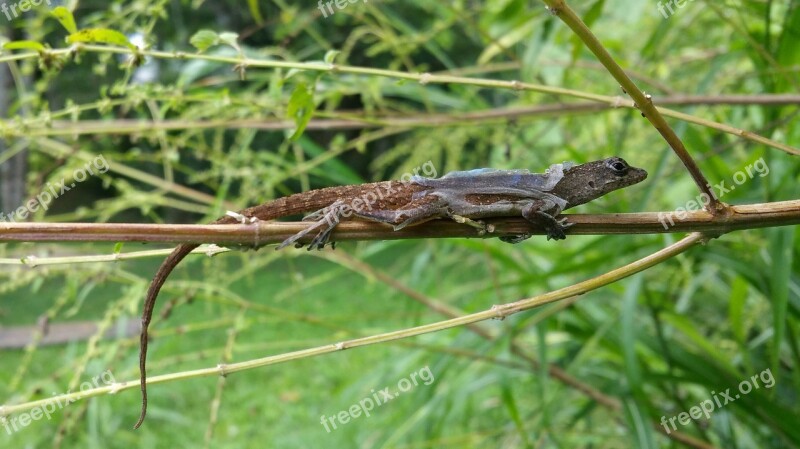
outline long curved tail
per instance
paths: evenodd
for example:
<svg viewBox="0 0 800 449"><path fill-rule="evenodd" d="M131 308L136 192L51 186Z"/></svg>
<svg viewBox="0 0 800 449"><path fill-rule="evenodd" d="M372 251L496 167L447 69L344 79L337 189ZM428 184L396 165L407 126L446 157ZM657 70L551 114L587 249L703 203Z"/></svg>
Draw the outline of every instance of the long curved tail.
<svg viewBox="0 0 800 449"><path fill-rule="evenodd" d="M240 215L265 221L272 220L280 217L289 216L321 209L330 205L340 198L358 198L370 189L375 189L375 192L394 192L396 188L403 188L402 192L407 194L409 201L413 192L406 185L400 186L392 183L396 181L385 181L380 183L333 187L314 190L276 199L266 203L239 211ZM146 360L148 340L148 329L158 294L170 273L190 252L200 246L196 244L181 244L164 260L153 279L147 292L141 320L142 326L140 338L140 355L139 359L142 402L140 417L133 429L139 428L145 419L147 407L146 374ZM212 224L233 224L241 220L232 216L223 216ZM393 193L393 199L397 200L397 194Z"/></svg>
<svg viewBox="0 0 800 449"><path fill-rule="evenodd" d="M148 341L148 329L157 297L159 292L169 275L178 264L199 245L195 244L181 244L164 260L157 272L148 289L142 315L141 324L139 364L140 372L140 384L142 399L142 405L139 419L133 428L136 429L142 424L146 416L147 404L146 375L146 360Z"/></svg>

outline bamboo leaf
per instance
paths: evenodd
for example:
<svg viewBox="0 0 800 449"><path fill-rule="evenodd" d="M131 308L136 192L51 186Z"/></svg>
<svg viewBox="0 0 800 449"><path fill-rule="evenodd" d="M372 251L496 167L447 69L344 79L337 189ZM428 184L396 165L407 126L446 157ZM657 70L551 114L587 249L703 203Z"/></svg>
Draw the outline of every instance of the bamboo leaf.
<svg viewBox="0 0 800 449"><path fill-rule="evenodd" d="M51 15L55 17L67 31L68 33L73 34L78 31L72 12L64 6L58 6L51 11Z"/></svg>
<svg viewBox="0 0 800 449"><path fill-rule="evenodd" d="M30 50L43 51L47 48L42 44L40 42L28 40L22 40L18 41L7 42L2 47L7 50Z"/></svg>
<svg viewBox="0 0 800 449"><path fill-rule="evenodd" d="M301 136L314 113L315 107L312 90L304 83L300 83L296 85L290 98L287 110L287 117L295 122L296 127L292 135L290 136L290 140L295 141Z"/></svg>
<svg viewBox="0 0 800 449"><path fill-rule="evenodd" d="M125 35L116 30L100 28L91 28L89 29L84 29L69 35L66 39L67 43L88 42L99 43L111 45L124 46L137 51L137 47L130 42Z"/></svg>

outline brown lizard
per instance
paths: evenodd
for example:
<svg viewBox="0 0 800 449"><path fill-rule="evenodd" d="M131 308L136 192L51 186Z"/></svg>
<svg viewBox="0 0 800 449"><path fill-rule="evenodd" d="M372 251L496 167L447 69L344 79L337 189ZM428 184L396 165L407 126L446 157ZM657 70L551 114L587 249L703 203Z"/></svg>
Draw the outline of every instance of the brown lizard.
<svg viewBox="0 0 800 449"><path fill-rule="evenodd" d="M504 170L486 169L452 172L438 179L414 177L407 181L389 181L324 188L288 196L242 210L237 215L219 218L214 224L235 224L245 219L268 220L311 212L303 221L314 221L307 229L284 241L276 250L295 243L307 235L316 232L307 249L322 249L329 241L331 233L341 219L353 218L381 222L391 225L396 230L436 218L449 218L481 228L483 224L472 219L495 217L521 216L544 227L549 239L563 239L570 224L555 218L564 210L588 202L615 190L641 182L648 176L645 170L630 166L618 156L579 165L568 163L552 165L545 173L531 173L526 170ZM146 365L149 326L158 293L171 271L199 244L180 244L162 263L148 289L141 322L140 349L140 380L142 399L141 413L135 429L143 423L147 410ZM526 235L500 237L504 242L517 243L531 237Z"/></svg>

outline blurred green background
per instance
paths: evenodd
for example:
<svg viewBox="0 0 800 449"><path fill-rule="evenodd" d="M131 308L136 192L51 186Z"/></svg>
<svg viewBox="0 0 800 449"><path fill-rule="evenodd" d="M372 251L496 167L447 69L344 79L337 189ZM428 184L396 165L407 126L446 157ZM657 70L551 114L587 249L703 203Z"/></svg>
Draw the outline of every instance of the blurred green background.
<svg viewBox="0 0 800 449"><path fill-rule="evenodd" d="M568 28L534 0L338 2L343 6L283 1L140 1L67 1L0 16L4 42L27 40L61 50L68 31L47 12L58 4L72 10L78 28L109 28L150 49L194 53L201 46L206 59L186 60L171 54L130 64L123 55L88 50L65 57L14 58L36 46L0 53L0 194L5 215L101 154L111 169L87 179L27 220L39 222L205 223L227 211L311 188L392 179L430 162L439 176L451 170L482 167L543 169L562 160L581 162L617 155L651 173L647 181L574 210L593 213L673 210L697 196L697 188L661 137L635 109L569 106L586 102L573 97L454 84L424 84L385 77L237 66L212 58L243 55L262 61L334 61L341 65L525 82L569 89L578 94L624 95L615 81ZM800 446L800 291L796 258L800 245L795 227L733 232L630 278L578 298L480 325L480 332L463 328L246 371L224 378L196 378L150 386L149 416L142 429L131 431L139 411L138 389L77 402L15 431L0 424L2 447L346 447L381 448L518 447L643 447L783 448ZM570 285L646 256L681 238L679 234L657 235L573 236L559 243L536 237L514 247L492 239L340 243L335 251L264 250L189 257L165 283L151 328L150 376L211 367L223 361L243 361L444 320L430 301L468 314ZM671 1L577 1L572 5L623 68L657 102L692 94L704 98L670 108L749 131L795 147L800 146L800 1ZM0 404L16 404L76 390L82 383L109 371L118 382L138 379L138 336L135 330L147 285L162 257L112 262L17 266L19 258L106 255L118 249L112 244L0 244L0 336L41 323L100 326L71 342L47 346L34 337L0 349ZM800 198L798 160L779 150L696 125L668 119L711 182L738 186L720 199L733 205ZM390 401L328 432L321 421L423 372L431 376ZM661 424L714 397L721 401L712 414L673 427ZM313 116L303 134L293 140L298 97L305 93ZM720 393L760 374L760 387L725 405ZM733 176L760 159L770 172L736 184ZM124 244L122 253L151 249L155 245ZM533 114L526 108L552 106L547 114ZM771 94L791 94L794 100L778 102ZM725 104L731 95L746 96L739 104Z"/></svg>

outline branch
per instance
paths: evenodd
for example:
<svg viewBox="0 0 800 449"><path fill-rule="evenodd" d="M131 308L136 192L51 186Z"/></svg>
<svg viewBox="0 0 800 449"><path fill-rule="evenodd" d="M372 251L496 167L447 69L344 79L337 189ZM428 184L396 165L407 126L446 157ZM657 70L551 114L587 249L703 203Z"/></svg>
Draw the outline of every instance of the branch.
<svg viewBox="0 0 800 449"><path fill-rule="evenodd" d="M626 74L587 26L567 4L564 0L543 0L548 6L553 14L559 17L579 37L619 83L623 89L633 100L644 116L660 133L681 160L702 193L708 196L709 202L705 207L713 214L724 213L726 206L719 201L708 182L680 139L653 104L652 97L644 94Z"/></svg>
<svg viewBox="0 0 800 449"><path fill-rule="evenodd" d="M334 73L345 73L415 81L421 84L454 84L490 88L495 88L537 92L544 94L567 96L607 104L614 108L619 107L638 108L644 112L649 120L659 119L665 128L661 133L674 133L660 114L710 127L749 140L783 150L791 154L800 155L800 150L747 131L664 108L654 106L638 89L611 57L584 24L586 39L593 39L593 45L598 46L601 53L597 58L608 68L617 68L612 73L623 77L621 84L631 95L635 102L625 101L620 97L595 94L576 90L530 83L525 83L515 80L510 81L426 73L411 73L385 69L314 62L300 62L252 59L245 57L233 57L192 53L149 50L134 50L124 47L76 44L67 48L47 50L45 54L50 57L68 57L79 51L112 54L124 54L166 59L211 61L249 68L282 68ZM0 63L20 60L37 59L43 57L37 52L24 52L15 54L0 56ZM18 132L19 124L0 120L0 136L14 136ZM546 3L556 3L568 9L563 1L546 0ZM675 138L687 157L689 157L676 135ZM701 190L709 189L706 183L701 186ZM690 157L688 161L690 165L694 164ZM576 15L574 19L583 24ZM677 143L667 139L670 144ZM712 191L709 197L714 198ZM583 39L583 34L577 33ZM74 112L70 110L62 113Z"/></svg>
<svg viewBox="0 0 800 449"><path fill-rule="evenodd" d="M456 318L466 315L466 313L440 300L431 298L405 285L392 276L368 264L357 259L346 253L341 253L326 252L317 256L326 260L333 261L350 269L353 273L363 276L369 280L376 279L416 301L435 312L450 318ZM599 390L575 377L554 363L545 362L548 375L552 378L614 412L618 413L624 409L620 400ZM700 449L715 449L715 447L682 432L666 432L659 422L653 421L652 426L669 438L682 442L688 446ZM525 344L520 342L512 335L510 343L511 352L523 359L532 367L533 371L538 371L542 363L524 348ZM489 341L496 341L505 337L500 333L493 333L487 327L476 323L465 325L466 329ZM573 304L578 298L574 297L561 303L561 305Z"/></svg>
<svg viewBox="0 0 800 449"><path fill-rule="evenodd" d="M0 241L26 241L30 242L51 241L114 242L210 243L228 245L259 246L280 242L307 228L309 224L305 222L262 222L257 224L211 225L114 224L100 223L0 223ZM711 235L718 235L737 230L800 224L800 200L733 206L724 214L713 215L705 211L680 212L656 212L609 214L564 214L573 225L566 232L573 235L679 233L700 232ZM334 229L332 241L417 239L424 238L487 238L525 234L542 235L546 233L542 228L520 218L496 218L484 220L494 231L480 236L475 228L446 220L436 220L394 231L390 227L380 223L361 221L342 222Z"/></svg>
<svg viewBox="0 0 800 449"><path fill-rule="evenodd" d="M501 319L513 314L557 301L577 296L640 272L670 258L682 253L703 240L701 234L692 234L662 250L632 263L591 279L542 295L493 307L484 311L415 327L335 343L232 364L220 364L213 368L200 369L151 377L147 379L149 385L196 377L224 376L237 372L321 355L349 349L397 340L467 325L492 319ZM121 382L73 393L69 393L20 404L0 406L0 417L59 401L73 401L101 395L115 394L121 391L140 387L137 380Z"/></svg>
<svg viewBox="0 0 800 449"><path fill-rule="evenodd" d="M619 96L606 96L596 95L593 101L499 108L456 114L421 114L401 116L391 115L364 116L357 114L340 113L338 118L320 118L309 120L306 130L353 130L385 127L422 128L457 126L467 123L489 123L514 119L537 117L550 117L563 115L614 110L621 108L636 109L636 103ZM270 118L199 120L171 119L154 121L129 119L107 120L47 120L36 118L21 122L0 120L0 134L9 138L51 137L58 136L142 134L159 131L214 129L255 129L265 131L293 129L296 125L294 121ZM677 95L658 99L660 105L760 105L767 106L800 105L800 95L782 94L766 95L731 95L709 96ZM656 107L658 111L663 115L730 134L743 139L775 148L794 155L800 155L799 149L749 131L664 107ZM321 111L318 116L333 115ZM522 88L527 89L530 84L523 84Z"/></svg>

